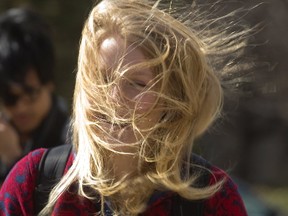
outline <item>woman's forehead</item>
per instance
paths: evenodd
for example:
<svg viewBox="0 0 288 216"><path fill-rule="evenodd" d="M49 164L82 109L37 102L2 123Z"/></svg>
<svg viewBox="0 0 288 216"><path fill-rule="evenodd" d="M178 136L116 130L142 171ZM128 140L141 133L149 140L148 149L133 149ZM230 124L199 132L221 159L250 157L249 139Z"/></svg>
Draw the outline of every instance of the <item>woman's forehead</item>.
<svg viewBox="0 0 288 216"><path fill-rule="evenodd" d="M132 46L128 44L126 44L124 39L118 36L113 36L105 39L100 46L100 55L103 62L102 62L104 67L109 68L114 68L118 67L121 62L121 67L131 66L137 64L144 62L147 59L142 51L139 47Z"/></svg>
<svg viewBox="0 0 288 216"><path fill-rule="evenodd" d="M111 37L104 39L100 46L100 55L103 62L102 63L107 66L110 67L116 66L120 59L124 56L125 50L125 48L123 40L119 38L114 36L115 37Z"/></svg>

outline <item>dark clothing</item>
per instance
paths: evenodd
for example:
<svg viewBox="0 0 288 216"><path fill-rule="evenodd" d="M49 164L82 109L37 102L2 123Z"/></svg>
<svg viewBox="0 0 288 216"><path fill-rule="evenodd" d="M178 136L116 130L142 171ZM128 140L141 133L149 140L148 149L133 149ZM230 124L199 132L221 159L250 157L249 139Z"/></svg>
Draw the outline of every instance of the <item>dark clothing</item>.
<svg viewBox="0 0 288 216"><path fill-rule="evenodd" d="M29 152L38 148L48 148L56 146L67 143L66 137L67 139L67 135L68 129L69 117L66 104L63 99L54 95L52 99L52 105L50 110L47 116L39 126L32 134L32 138L27 142L21 144L23 151L21 158L29 153ZM8 173L12 167L17 161L11 166L7 166L0 161L0 182L3 182Z"/></svg>
<svg viewBox="0 0 288 216"><path fill-rule="evenodd" d="M54 96L51 110L50 111L47 116L42 123L33 133L33 143L30 149L29 148L29 152L38 148L49 148L60 145L66 142L68 125L68 119L69 119L67 110L67 106L65 102L62 98Z"/></svg>
<svg viewBox="0 0 288 216"><path fill-rule="evenodd" d="M36 184L39 163L45 150L43 148L29 153L26 157L19 161L9 174L9 178L5 181L0 191L0 215L6 216L19 215L34 215L34 201L33 197ZM226 180L219 192L204 201L204 216L247 216L246 211L236 185L225 172L213 166L208 170L210 170L212 174L209 180L209 184L211 185L224 178ZM57 201L51 214L53 216L62 215L73 216L71 215L80 216L95 215L100 209L99 204L78 195L70 190L61 195ZM167 191L159 191L154 193L151 197L146 210L140 216L173 216L173 209L178 207L174 199L176 195L175 193ZM74 159L74 155L72 152L66 164L65 173L71 166ZM105 205L105 216L109 216L109 212L108 205ZM194 209L191 209L191 215L193 215Z"/></svg>

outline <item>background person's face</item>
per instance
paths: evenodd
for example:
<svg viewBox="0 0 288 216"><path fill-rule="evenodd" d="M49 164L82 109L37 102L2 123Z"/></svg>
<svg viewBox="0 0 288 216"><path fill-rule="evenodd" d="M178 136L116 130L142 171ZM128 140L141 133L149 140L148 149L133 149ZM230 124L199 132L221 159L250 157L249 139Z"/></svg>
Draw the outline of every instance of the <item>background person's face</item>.
<svg viewBox="0 0 288 216"><path fill-rule="evenodd" d="M53 88L52 84L42 85L35 71L33 70L29 70L26 76L24 85L30 89L34 89L35 91L33 96L27 94L22 86L17 84L10 84L9 94L19 98L17 100L14 105L4 104L4 110L8 117L12 122L20 133L26 134L31 132L39 126L44 118L46 117L51 107L52 100L51 95Z"/></svg>
<svg viewBox="0 0 288 216"><path fill-rule="evenodd" d="M125 72L125 74L120 75L120 79L118 81L111 89L110 93L110 98L114 103L118 105L116 112L120 117L127 118L132 118L132 115L144 115L146 116L139 121L134 122L140 130L149 128L159 121L161 113L154 107L157 98L156 94L146 90L152 85L155 76L153 72L150 68L142 68L137 70L129 70ZM105 69L106 76L113 77L113 73L121 73L121 69L130 66L141 63L141 62L145 61L145 57L142 51L138 48L125 47L124 42L120 37L114 36L104 40L100 48L100 52L102 57L103 63ZM123 127L118 125L118 134L116 128L115 132L118 140L127 144L130 143L134 143L137 139L131 125L125 125L124 123ZM115 68L121 60L123 60L120 71L114 71L113 68ZM121 136L119 136L119 130L121 130ZM153 86L152 90L156 90ZM151 111L152 107L154 111Z"/></svg>

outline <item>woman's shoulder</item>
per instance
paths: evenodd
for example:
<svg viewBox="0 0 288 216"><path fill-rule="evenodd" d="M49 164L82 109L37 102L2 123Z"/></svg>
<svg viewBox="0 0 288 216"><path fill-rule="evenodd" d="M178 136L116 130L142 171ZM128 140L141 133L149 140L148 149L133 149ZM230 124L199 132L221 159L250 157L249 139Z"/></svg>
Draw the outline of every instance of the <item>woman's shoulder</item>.
<svg viewBox="0 0 288 216"><path fill-rule="evenodd" d="M41 148L32 151L25 156L16 163L6 178L5 182L9 182L12 181L17 183L22 184L28 181L27 177L28 178L37 174L38 164L39 164L42 157L42 156L46 150L47 149Z"/></svg>
<svg viewBox="0 0 288 216"><path fill-rule="evenodd" d="M29 153L17 162L11 170L7 176L1 188L1 191L5 189L6 190L10 190L10 188L15 186L16 184L20 187L25 187L30 184L34 182L35 181L32 181L37 174L38 166L42 157L42 156L46 150L46 149L42 148L33 151Z"/></svg>
<svg viewBox="0 0 288 216"><path fill-rule="evenodd" d="M39 174L39 170L40 164L44 154L49 151L46 149L42 148L33 151L28 154L15 164L3 184L0 191L0 215L34 215L34 195L35 187L40 183L37 183ZM69 168L73 162L74 154L70 153L68 160L64 166L65 170Z"/></svg>
<svg viewBox="0 0 288 216"><path fill-rule="evenodd" d="M213 165L203 158L197 155L193 155L192 157L190 173L197 172L199 177L195 183L195 186L200 188L215 184L216 183L222 181L224 182L220 190L210 197L204 200L199 200L195 201L187 200L176 194L170 191L158 192L153 194L149 202L149 207L145 213L144 216L156 215L156 213L163 215L170 215L166 212L172 211L174 215L189 215L193 214L198 215L200 214L206 216L220 216L225 215L230 216L234 215L241 216L247 216L247 214L241 197L238 191L237 186L231 178L228 173L217 167Z"/></svg>
<svg viewBox="0 0 288 216"><path fill-rule="evenodd" d="M1 205L0 212L0 216L3 213L10 215L23 215L21 214L29 215L33 215L33 193L35 185L37 174L38 166L43 154L47 150L43 149L38 149L31 152L18 161L12 169L6 178L1 188L0 193L0 201Z"/></svg>
<svg viewBox="0 0 288 216"><path fill-rule="evenodd" d="M223 170L218 167L211 164L203 159L202 159L204 163L208 164L209 168L208 168L210 173L209 176L209 180L208 184L211 185L223 180L223 184L219 191L214 194L215 195L206 200L205 205L205 211L204 215L208 216L227 215L227 212L229 213L228 215L232 215L247 216L247 214L245 206L241 196L238 190L238 187L229 174Z"/></svg>

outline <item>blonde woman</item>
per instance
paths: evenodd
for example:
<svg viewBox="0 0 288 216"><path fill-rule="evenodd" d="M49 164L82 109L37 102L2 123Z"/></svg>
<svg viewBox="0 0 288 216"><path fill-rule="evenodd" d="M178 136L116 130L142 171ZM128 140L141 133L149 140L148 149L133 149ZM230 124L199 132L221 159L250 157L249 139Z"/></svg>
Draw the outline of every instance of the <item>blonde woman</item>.
<svg viewBox="0 0 288 216"><path fill-rule="evenodd" d="M222 92L220 83L207 61L204 44L187 23L181 22L164 10L160 2L154 3L144 0L104 0L93 8L85 24L82 34L78 63L78 70L74 95L74 119L73 123L74 137L74 147L66 165L65 175L50 193L48 204L39 214L44 215L153 215L197 215L197 202L203 202L203 215L247 215L236 186L224 171L210 165L206 162L191 154L193 141L206 130L219 113L222 101ZM33 215L35 204L32 200L38 164L46 149L39 149L30 154L16 165L1 189L0 202L0 215ZM182 207L184 201L189 207L189 212ZM207 182L201 182L204 174Z"/></svg>

